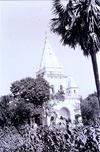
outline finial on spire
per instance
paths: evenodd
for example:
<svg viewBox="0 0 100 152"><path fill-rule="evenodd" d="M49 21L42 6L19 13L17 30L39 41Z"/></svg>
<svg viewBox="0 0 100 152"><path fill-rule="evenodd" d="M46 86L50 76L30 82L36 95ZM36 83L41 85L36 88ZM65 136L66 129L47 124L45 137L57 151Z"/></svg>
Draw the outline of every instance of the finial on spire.
<svg viewBox="0 0 100 152"><path fill-rule="evenodd" d="M43 57L45 49L45 46L47 42L47 29L45 32L45 37L43 50L41 61L40 63L40 67L38 68L41 68L42 64Z"/></svg>
<svg viewBox="0 0 100 152"><path fill-rule="evenodd" d="M45 32L45 38L44 47L43 51L45 49L45 45L48 38L47 29Z"/></svg>
<svg viewBox="0 0 100 152"><path fill-rule="evenodd" d="M45 31L45 39L47 39L47 31Z"/></svg>

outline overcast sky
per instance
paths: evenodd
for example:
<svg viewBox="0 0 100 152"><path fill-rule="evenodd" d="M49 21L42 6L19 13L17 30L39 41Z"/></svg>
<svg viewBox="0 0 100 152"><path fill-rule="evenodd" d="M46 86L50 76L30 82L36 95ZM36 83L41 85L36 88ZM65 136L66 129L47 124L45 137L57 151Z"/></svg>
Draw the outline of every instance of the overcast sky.
<svg viewBox="0 0 100 152"><path fill-rule="evenodd" d="M51 8L52 8L52 1L44 1L39 1L0 1L0 95L2 95L10 93L10 86L13 81L20 80L21 78L30 77L35 77L35 74L39 67L43 49L44 45L45 35L46 30L48 33L48 38L51 45L60 63L61 62L64 66L66 75L69 76L71 75L75 80L77 84L77 85L80 89L80 94L84 97L85 97L89 94L94 92L95 90L95 86L93 73L92 66L90 58L84 57L80 48L81 47L77 47L75 50L70 48L67 46L64 47L60 42L60 37L59 37L51 32L50 31L50 21L53 16ZM100 54L98 57L98 64L100 68ZM99 68L99 72L100 74L100 70Z"/></svg>

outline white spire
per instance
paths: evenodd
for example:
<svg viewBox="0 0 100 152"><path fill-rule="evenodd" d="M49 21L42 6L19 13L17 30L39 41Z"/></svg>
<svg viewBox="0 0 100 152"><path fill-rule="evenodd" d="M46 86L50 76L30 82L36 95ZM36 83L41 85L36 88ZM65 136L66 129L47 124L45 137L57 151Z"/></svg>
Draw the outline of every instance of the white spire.
<svg viewBox="0 0 100 152"><path fill-rule="evenodd" d="M46 34L45 41L44 48L41 61L40 65L40 69L46 68L59 69L63 69L63 66L60 64L59 63L54 52L53 52L52 48L49 43L47 37L47 36Z"/></svg>

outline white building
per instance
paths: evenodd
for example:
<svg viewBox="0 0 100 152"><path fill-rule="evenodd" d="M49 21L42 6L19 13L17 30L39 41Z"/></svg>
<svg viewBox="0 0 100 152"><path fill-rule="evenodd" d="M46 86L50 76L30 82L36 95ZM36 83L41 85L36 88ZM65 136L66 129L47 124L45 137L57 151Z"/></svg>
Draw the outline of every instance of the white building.
<svg viewBox="0 0 100 152"><path fill-rule="evenodd" d="M59 90L63 90L64 92L65 100L61 100L61 101L54 100L50 101L53 107L53 112L51 115L47 116L47 122L49 126L51 123L51 121L55 120L56 125L62 118L62 120L67 119L67 120L70 119L72 123L76 124L75 123L78 116L79 117L81 118L80 104L80 101L79 90L73 78L71 77L67 77L64 73L64 69L63 65L60 64L57 59L55 54L50 45L46 37L44 48L40 65L39 69L37 73L37 77L40 77L38 76L45 78L49 83L51 87L51 91L50 89L51 94L55 95L58 91ZM55 114L55 119L54 117Z"/></svg>

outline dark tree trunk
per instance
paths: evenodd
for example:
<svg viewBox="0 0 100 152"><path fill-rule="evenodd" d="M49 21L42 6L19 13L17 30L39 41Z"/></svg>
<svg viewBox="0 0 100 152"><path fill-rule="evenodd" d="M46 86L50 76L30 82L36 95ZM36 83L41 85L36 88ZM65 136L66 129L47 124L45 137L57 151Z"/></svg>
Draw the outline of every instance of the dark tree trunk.
<svg viewBox="0 0 100 152"><path fill-rule="evenodd" d="M100 105L100 86L99 75L97 63L96 57L96 53L91 53L91 57L93 68L94 73L95 81L97 92L97 94L99 102L99 107Z"/></svg>

